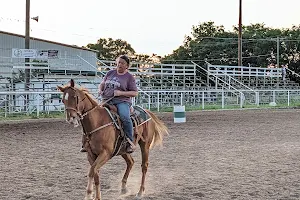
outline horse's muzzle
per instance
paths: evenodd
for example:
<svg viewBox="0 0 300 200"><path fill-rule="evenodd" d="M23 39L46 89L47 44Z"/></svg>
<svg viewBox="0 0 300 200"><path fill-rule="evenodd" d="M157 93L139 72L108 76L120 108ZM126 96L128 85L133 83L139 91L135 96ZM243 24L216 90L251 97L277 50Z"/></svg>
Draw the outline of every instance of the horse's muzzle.
<svg viewBox="0 0 300 200"><path fill-rule="evenodd" d="M73 124L75 126L73 127L78 127L79 126L79 122L78 118L74 117L67 117L66 120L69 124Z"/></svg>

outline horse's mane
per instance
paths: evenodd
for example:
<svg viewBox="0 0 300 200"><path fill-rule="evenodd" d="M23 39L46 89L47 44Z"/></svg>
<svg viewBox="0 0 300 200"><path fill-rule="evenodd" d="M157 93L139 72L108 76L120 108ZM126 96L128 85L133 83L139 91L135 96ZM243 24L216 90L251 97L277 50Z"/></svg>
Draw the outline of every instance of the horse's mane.
<svg viewBox="0 0 300 200"><path fill-rule="evenodd" d="M97 100L90 94L87 88L79 88L80 91L84 92L87 97L91 102L93 105L97 106L98 104Z"/></svg>
<svg viewBox="0 0 300 200"><path fill-rule="evenodd" d="M98 104L97 100L90 94L88 89L83 87L79 88L77 87L73 87L75 89L83 92L91 102L93 105L97 106ZM68 85L61 86L63 89L72 88L72 86Z"/></svg>

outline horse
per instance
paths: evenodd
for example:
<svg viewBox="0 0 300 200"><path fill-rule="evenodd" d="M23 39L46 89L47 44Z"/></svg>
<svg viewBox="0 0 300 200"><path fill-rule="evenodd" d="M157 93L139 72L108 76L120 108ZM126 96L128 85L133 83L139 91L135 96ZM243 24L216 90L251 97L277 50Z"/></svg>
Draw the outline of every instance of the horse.
<svg viewBox="0 0 300 200"><path fill-rule="evenodd" d="M94 200L101 200L99 172L100 168L109 160L113 157L113 153L116 147L115 146L120 135L121 131L117 129L107 108L96 100L86 89L75 87L75 83L73 79L71 79L70 84L56 87L63 93L62 100L65 107L66 121L71 124L77 126L81 123L86 140L85 147L87 151L87 157L90 164L87 187L86 189L85 200L89 200L93 198L93 186L95 186L96 194ZM142 199L143 194L145 191L145 180L149 162L149 152L151 148L162 143L164 136L168 135L168 129L164 123L153 113L149 110L145 110L150 119L135 128L135 133L140 133L140 137L135 137L134 144L139 144L142 157L142 176L140 188L135 197L137 199ZM126 162L127 167L121 183L121 194L127 194L127 187L126 185L129 174L133 166L134 162L131 154L125 152L120 153Z"/></svg>

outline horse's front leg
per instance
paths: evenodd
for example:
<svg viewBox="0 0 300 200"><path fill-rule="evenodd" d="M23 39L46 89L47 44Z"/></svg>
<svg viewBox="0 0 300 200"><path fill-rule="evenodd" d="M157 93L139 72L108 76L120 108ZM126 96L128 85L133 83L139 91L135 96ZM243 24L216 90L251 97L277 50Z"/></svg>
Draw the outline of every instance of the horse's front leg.
<svg viewBox="0 0 300 200"><path fill-rule="evenodd" d="M142 166L141 164L142 170L142 179L140 189L138 193L136 195L136 199L141 199L143 194L145 190L145 180L148 167L149 161L149 146L147 143L141 142L140 141L140 145L142 156Z"/></svg>
<svg viewBox="0 0 300 200"><path fill-rule="evenodd" d="M89 177L89 179L87 189L87 194L85 198L85 200L93 200L91 199L96 200L101 200L101 194L100 185L99 176L99 172L96 172L94 176L94 182L95 186L96 194L95 198L93 199L93 188L92 179L91 181Z"/></svg>
<svg viewBox="0 0 300 200"><path fill-rule="evenodd" d="M100 185L99 172L97 171L94 176L94 181L96 192L96 196L94 200L100 200L101 198L101 192Z"/></svg>
<svg viewBox="0 0 300 200"><path fill-rule="evenodd" d="M95 183L96 195L95 200L101 200L100 182L99 177L99 171L100 167L104 165L109 159L110 158L106 152L107 151L104 151L100 154L99 154L97 158L91 165L88 176L88 180L86 192L85 200L92 200L93 198L93 178ZM92 159L91 160L92 162Z"/></svg>
<svg viewBox="0 0 300 200"><path fill-rule="evenodd" d="M126 194L127 192L127 185L126 187L128 177L131 170L134 164L134 161L131 155L129 154L124 154L121 156L125 159L127 166L125 173L122 179L121 195L122 194Z"/></svg>

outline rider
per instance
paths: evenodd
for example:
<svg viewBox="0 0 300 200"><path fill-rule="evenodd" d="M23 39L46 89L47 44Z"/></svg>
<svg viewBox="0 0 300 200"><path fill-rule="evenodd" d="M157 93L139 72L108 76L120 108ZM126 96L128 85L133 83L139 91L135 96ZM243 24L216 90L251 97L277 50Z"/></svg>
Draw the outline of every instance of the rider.
<svg viewBox="0 0 300 200"><path fill-rule="evenodd" d="M138 91L135 79L133 75L129 73L128 69L130 62L128 56L122 55L116 59L117 65L116 69L111 70L107 73L102 81L99 86L99 95L102 95L103 101L109 100L108 104L111 104L116 106L118 110L118 113L123 124L124 130L126 135L130 141L130 145L127 146L127 152L131 153L135 150L135 146L133 143L133 125L130 117L131 97L134 97L138 95ZM85 150L83 147L80 152L84 152Z"/></svg>
<svg viewBox="0 0 300 200"><path fill-rule="evenodd" d="M99 94L102 95L104 101L113 97L115 97L107 103L117 106L118 113L123 124L124 130L125 133L131 142L131 145L128 145L127 151L131 152L134 151L135 147L133 144L133 125L130 117L131 97L134 97L138 95L138 91L135 79L133 75L129 73L128 69L130 62L128 56L122 55L116 59L117 65L116 69L111 70L107 73L102 81L99 86Z"/></svg>

